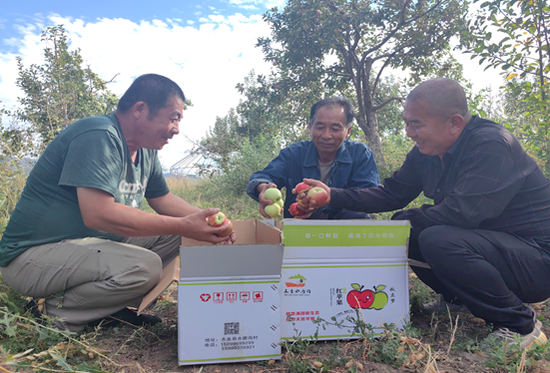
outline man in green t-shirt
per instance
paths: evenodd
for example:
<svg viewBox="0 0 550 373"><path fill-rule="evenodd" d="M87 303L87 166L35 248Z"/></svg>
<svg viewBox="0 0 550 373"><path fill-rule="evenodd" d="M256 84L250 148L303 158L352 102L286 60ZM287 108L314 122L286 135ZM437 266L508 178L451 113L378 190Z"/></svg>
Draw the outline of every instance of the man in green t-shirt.
<svg viewBox="0 0 550 373"><path fill-rule="evenodd" d="M235 233L225 237L217 236L228 228L228 223L214 229L206 223L206 218L219 210L211 208L203 210L189 204L169 191L157 153L179 130L185 98L181 88L167 77L148 73L137 78L119 101L116 111L110 115L82 119L69 126L52 141L29 174L25 188L0 241L0 270L3 280L11 287L27 296L46 299L35 311L53 318L58 327L79 333L88 325L106 318L110 320L121 319L135 324L160 323L160 318L150 315L138 315L126 307L138 305L142 297L159 282L163 267L178 255L182 236L213 243L234 243ZM144 212L139 209L144 198L158 214Z"/></svg>

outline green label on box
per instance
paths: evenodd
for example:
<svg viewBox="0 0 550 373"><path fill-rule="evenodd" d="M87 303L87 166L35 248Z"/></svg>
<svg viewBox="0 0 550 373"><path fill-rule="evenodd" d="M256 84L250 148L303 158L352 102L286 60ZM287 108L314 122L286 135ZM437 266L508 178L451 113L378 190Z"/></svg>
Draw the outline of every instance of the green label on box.
<svg viewBox="0 0 550 373"><path fill-rule="evenodd" d="M410 233L410 225L287 225L283 227L283 245L288 246L397 246L405 245Z"/></svg>

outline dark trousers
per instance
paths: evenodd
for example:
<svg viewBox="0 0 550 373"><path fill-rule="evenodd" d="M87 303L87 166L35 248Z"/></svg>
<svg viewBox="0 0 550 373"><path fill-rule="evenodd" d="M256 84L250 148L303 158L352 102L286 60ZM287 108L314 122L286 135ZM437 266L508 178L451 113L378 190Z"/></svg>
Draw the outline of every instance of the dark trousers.
<svg viewBox="0 0 550 373"><path fill-rule="evenodd" d="M550 297L550 255L535 243L528 243L508 233L478 229L468 229L452 226L433 226L417 233L412 228L409 246L409 257L429 263L431 269L411 267L420 279L438 293L442 294L446 301L457 300L467 306L472 313L497 328L504 327L521 334L530 333L534 327L532 311L523 304L542 301Z"/></svg>

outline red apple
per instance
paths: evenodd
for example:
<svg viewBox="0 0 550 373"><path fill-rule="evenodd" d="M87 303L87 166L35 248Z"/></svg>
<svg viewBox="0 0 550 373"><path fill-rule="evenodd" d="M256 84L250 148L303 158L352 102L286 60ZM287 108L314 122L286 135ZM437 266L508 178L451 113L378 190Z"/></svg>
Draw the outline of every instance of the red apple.
<svg viewBox="0 0 550 373"><path fill-rule="evenodd" d="M348 294L346 298L347 302L352 308L356 309L360 308L365 309L369 308L374 302L374 292L370 290L366 290L360 291L364 288L358 284L355 283L351 286L356 290L351 290Z"/></svg>
<svg viewBox="0 0 550 373"><path fill-rule="evenodd" d="M304 212L303 212L297 208L299 207L296 207L300 204L297 202L293 202L289 207L289 211L291 215L295 216L299 216L304 215Z"/></svg>
<svg viewBox="0 0 550 373"><path fill-rule="evenodd" d="M311 196L310 201L318 204L321 205L326 202L328 198L328 194L323 188L319 187L314 187L308 191L308 195Z"/></svg>
<svg viewBox="0 0 550 373"><path fill-rule="evenodd" d="M228 223L230 224L229 228L227 229L223 232L219 234L217 234L218 236L223 237L227 236L231 234L233 230L233 225L231 221L229 219L225 218L224 219L223 224Z"/></svg>
<svg viewBox="0 0 550 373"><path fill-rule="evenodd" d="M303 192L306 192L311 189L311 185L308 184L304 182L300 182L302 183L297 184L295 188L296 194L299 194Z"/></svg>
<svg viewBox="0 0 550 373"><path fill-rule="evenodd" d="M301 206L307 209L308 207L309 209L309 201L308 201L304 199L297 199L297 200L300 205Z"/></svg>
<svg viewBox="0 0 550 373"><path fill-rule="evenodd" d="M210 216L206 218L207 222L210 226L217 227L221 226L226 218L224 214L222 212L218 212L218 213L211 215Z"/></svg>

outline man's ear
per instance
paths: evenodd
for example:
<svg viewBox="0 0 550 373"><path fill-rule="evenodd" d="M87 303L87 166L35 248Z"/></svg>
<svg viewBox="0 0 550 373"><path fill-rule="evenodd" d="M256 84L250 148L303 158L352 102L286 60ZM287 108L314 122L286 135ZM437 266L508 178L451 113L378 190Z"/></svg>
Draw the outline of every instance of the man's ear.
<svg viewBox="0 0 550 373"><path fill-rule="evenodd" d="M146 103L142 101L137 101L132 107L132 113L135 118L138 119L145 115L148 115L148 107Z"/></svg>
<svg viewBox="0 0 550 373"><path fill-rule="evenodd" d="M351 130L353 126L353 124L350 124L348 128L347 127L347 131L346 138L349 137L349 136L351 132Z"/></svg>
<svg viewBox="0 0 550 373"><path fill-rule="evenodd" d="M464 128L467 123L462 115L458 114L454 114L449 120L451 123L451 134L453 135L460 134Z"/></svg>

